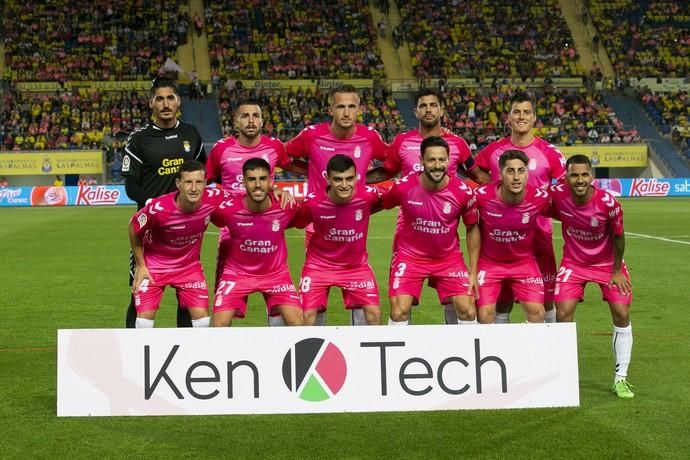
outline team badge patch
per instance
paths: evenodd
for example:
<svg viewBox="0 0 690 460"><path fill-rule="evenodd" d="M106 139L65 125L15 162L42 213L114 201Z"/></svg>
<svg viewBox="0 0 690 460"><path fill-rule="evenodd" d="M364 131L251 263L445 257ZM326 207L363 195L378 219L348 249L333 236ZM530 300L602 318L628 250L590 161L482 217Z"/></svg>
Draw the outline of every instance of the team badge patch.
<svg viewBox="0 0 690 460"><path fill-rule="evenodd" d="M140 228L141 228L145 226L147 222L147 218L146 214L142 213L137 219Z"/></svg>
<svg viewBox="0 0 690 460"><path fill-rule="evenodd" d="M124 155L122 162L122 172L129 172L130 168L131 160L129 156L130 155Z"/></svg>
<svg viewBox="0 0 690 460"><path fill-rule="evenodd" d="M186 153L187 152L191 152L191 144L188 140L184 140L183 143L183 147Z"/></svg>
<svg viewBox="0 0 690 460"><path fill-rule="evenodd" d="M355 158L360 158L361 156L361 148L359 145L355 147L354 152L353 154Z"/></svg>
<svg viewBox="0 0 690 460"><path fill-rule="evenodd" d="M443 213L448 214L451 212L451 206L450 202L445 202L443 208Z"/></svg>
<svg viewBox="0 0 690 460"><path fill-rule="evenodd" d="M355 213L355 221L361 221L363 217L363 212L361 209L357 209Z"/></svg>
<svg viewBox="0 0 690 460"><path fill-rule="evenodd" d="M272 222L272 231L274 232L278 232L280 229L280 222L278 219L274 219Z"/></svg>
<svg viewBox="0 0 690 460"><path fill-rule="evenodd" d="M592 217L591 220L591 226L593 227L597 227L599 223L598 219L596 217Z"/></svg>
<svg viewBox="0 0 690 460"><path fill-rule="evenodd" d="M523 223L521 224L525 224L529 223L530 217L529 213L525 212L527 213L523 213L521 222Z"/></svg>

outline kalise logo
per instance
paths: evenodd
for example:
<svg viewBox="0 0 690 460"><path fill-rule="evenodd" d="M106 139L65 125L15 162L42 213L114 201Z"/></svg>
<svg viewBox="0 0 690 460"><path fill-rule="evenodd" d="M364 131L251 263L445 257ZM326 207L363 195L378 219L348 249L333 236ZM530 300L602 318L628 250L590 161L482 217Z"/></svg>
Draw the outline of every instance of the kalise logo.
<svg viewBox="0 0 690 460"><path fill-rule="evenodd" d="M110 189L105 186L98 186L94 187L88 186L80 186L76 202L76 205L108 205L117 204L120 197L120 191L116 189Z"/></svg>

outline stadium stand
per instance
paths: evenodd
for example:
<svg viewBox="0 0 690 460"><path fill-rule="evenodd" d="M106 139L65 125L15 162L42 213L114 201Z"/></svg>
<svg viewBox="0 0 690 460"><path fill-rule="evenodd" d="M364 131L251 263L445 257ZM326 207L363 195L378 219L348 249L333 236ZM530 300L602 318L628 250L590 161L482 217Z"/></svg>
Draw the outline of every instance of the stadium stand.
<svg viewBox="0 0 690 460"><path fill-rule="evenodd" d="M181 40L186 40L189 18L183 13L178 13L183 2L179 0L148 2L129 0L114 2L101 0L89 1L48 0L44 2L30 2L10 1L6 3L3 16L5 55L8 80L17 81L116 80L147 79L155 75L167 57L174 54Z"/></svg>
<svg viewBox="0 0 690 460"><path fill-rule="evenodd" d="M232 131L232 115L239 101L248 98L256 99L261 102L264 112L265 128L266 134L277 137L284 141L294 136L306 126L329 120L328 109L328 92L299 88L295 90L257 90L225 85L219 92L219 113L224 135L230 135ZM361 122L368 126L376 128L387 141L391 141L394 136L405 129L405 124L393 98L385 89L360 89Z"/></svg>
<svg viewBox="0 0 690 460"><path fill-rule="evenodd" d="M547 87L546 91L535 96L537 121L535 125L537 135L555 144L566 145L608 143L631 143L640 142L640 137L635 128L625 128L612 109L604 103L602 94L594 91L568 89L556 90ZM513 90L509 89L501 91L482 91L464 88L451 90L444 95L447 114L446 125L457 134L465 138L471 146L479 149L491 142L509 133L505 123L508 117Z"/></svg>
<svg viewBox="0 0 690 460"><path fill-rule="evenodd" d="M687 91L679 91L663 93L656 93L646 88L642 88L639 92L640 101L646 113L662 134L669 136L672 144L681 154L685 160L690 161L690 98Z"/></svg>
<svg viewBox="0 0 690 460"><path fill-rule="evenodd" d="M636 1L630 0L590 0L588 4L590 13L603 39L603 43L607 50L619 78L623 79L649 77L686 77L690 69L690 2L679 0Z"/></svg>
<svg viewBox="0 0 690 460"><path fill-rule="evenodd" d="M0 130L2 134L1 150L11 151L26 150L77 149L101 149L104 140L111 144L113 139L120 137L143 125L150 117L146 92L108 92L81 89L74 93L63 91L58 94L23 92L10 88L4 92L3 105L0 114Z"/></svg>
<svg viewBox="0 0 690 460"><path fill-rule="evenodd" d="M205 25L208 38L212 72L221 80L241 78L384 78L383 64L377 48L371 46L376 40L376 30L369 12L369 2L364 0L341 0L335 8L332 4L314 0L306 0L299 2L288 2L276 0L250 2L251 8L245 3L232 3L206 2Z"/></svg>
<svg viewBox="0 0 690 460"><path fill-rule="evenodd" d="M408 0L396 0L402 19L401 32L410 49L413 67L418 78L441 77L534 77L583 75L569 30L561 14L558 2L554 0L516 4L507 0L480 2L468 0L457 0L453 2L438 0L421 3Z"/></svg>

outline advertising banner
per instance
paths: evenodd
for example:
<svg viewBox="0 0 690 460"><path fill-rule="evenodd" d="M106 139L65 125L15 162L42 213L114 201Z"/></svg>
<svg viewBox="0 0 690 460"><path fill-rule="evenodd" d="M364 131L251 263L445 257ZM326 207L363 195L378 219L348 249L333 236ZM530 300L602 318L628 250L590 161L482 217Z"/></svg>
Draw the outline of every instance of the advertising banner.
<svg viewBox="0 0 690 460"><path fill-rule="evenodd" d="M690 197L690 178L638 178L628 179L609 178L605 179L595 179L594 185L608 191L614 196L627 197Z"/></svg>
<svg viewBox="0 0 690 460"><path fill-rule="evenodd" d="M76 174L103 174L103 153L99 150L84 150L82 151L50 151L26 153L8 153L0 155L0 175L4 176L17 175L53 175Z"/></svg>
<svg viewBox="0 0 690 460"><path fill-rule="evenodd" d="M145 81L68 81L64 83L65 88L71 90L75 88L85 88L98 89L102 91L147 91L152 87L152 82L144 80Z"/></svg>
<svg viewBox="0 0 690 460"><path fill-rule="evenodd" d="M242 82L244 89L282 89L301 88L305 89L309 88L314 89L316 88L316 80L299 79L301 80L239 80Z"/></svg>
<svg viewBox="0 0 690 460"><path fill-rule="evenodd" d="M318 82L318 87L321 89L329 89L336 88L343 85L351 85L358 89L373 89L373 79L320 79Z"/></svg>
<svg viewBox="0 0 690 460"><path fill-rule="evenodd" d="M115 205L131 205L136 204L127 197L124 185L95 185L93 186L45 186L0 188L0 207L25 206L92 206Z"/></svg>
<svg viewBox="0 0 690 460"><path fill-rule="evenodd" d="M404 411L579 406L579 392L576 323L554 324L516 324L487 326L329 327L244 328L59 330L57 366L57 416L260 414Z"/></svg>
<svg viewBox="0 0 690 460"><path fill-rule="evenodd" d="M55 92L61 89L60 83L52 81L54 82L17 82L16 86L19 91L26 92Z"/></svg>
<svg viewBox="0 0 690 460"><path fill-rule="evenodd" d="M646 167L648 164L648 146L645 144L623 145L619 144L595 144L593 145L584 145L558 146L559 150L568 158L576 154L586 155L590 158L593 167Z"/></svg>

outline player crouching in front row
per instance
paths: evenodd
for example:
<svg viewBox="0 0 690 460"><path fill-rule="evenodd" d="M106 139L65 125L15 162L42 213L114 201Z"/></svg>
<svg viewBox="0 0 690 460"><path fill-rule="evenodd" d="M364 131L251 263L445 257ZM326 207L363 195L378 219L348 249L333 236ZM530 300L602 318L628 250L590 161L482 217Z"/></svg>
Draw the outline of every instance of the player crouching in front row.
<svg viewBox="0 0 690 460"><path fill-rule="evenodd" d="M200 260L200 253L203 236L208 224L210 216L228 197L219 189L205 188L205 172L203 164L195 160L188 160L181 165L175 180L177 191L154 199L135 214L129 222L129 236L136 267L132 287L137 315L136 328L153 328L155 318L165 287L172 286L176 291L179 305L189 311L193 327L208 327L210 323L208 312L208 291Z"/></svg>
<svg viewBox="0 0 690 460"><path fill-rule="evenodd" d="M269 163L260 158L253 158L245 162L242 169L243 183L247 194L235 198L229 204L221 206L211 217L213 223L219 227L226 227L229 234L228 247L223 262L222 274L217 284L213 313L213 327L230 326L234 317L244 318L246 312L248 296L254 292L263 293L269 316L281 315L286 325L303 325L303 312L297 291L291 279L287 262L287 249L284 231L293 225L292 221L297 211L296 207L288 206L283 209L280 202L273 196Z"/></svg>
<svg viewBox="0 0 690 460"><path fill-rule="evenodd" d="M589 281L599 284L603 298L609 305L613 321L613 349L615 357L615 371L613 391L619 398L628 399L635 397L631 386L626 380L628 367L630 362L633 340L629 311L632 300L630 277L623 259L625 243L622 208L612 195L605 191L592 187L594 176L589 158L582 155L574 155L567 160L565 182L550 187L554 217L561 221L564 243L563 256L558 273L555 296L558 322L573 322L576 305L584 299L584 288Z"/></svg>

